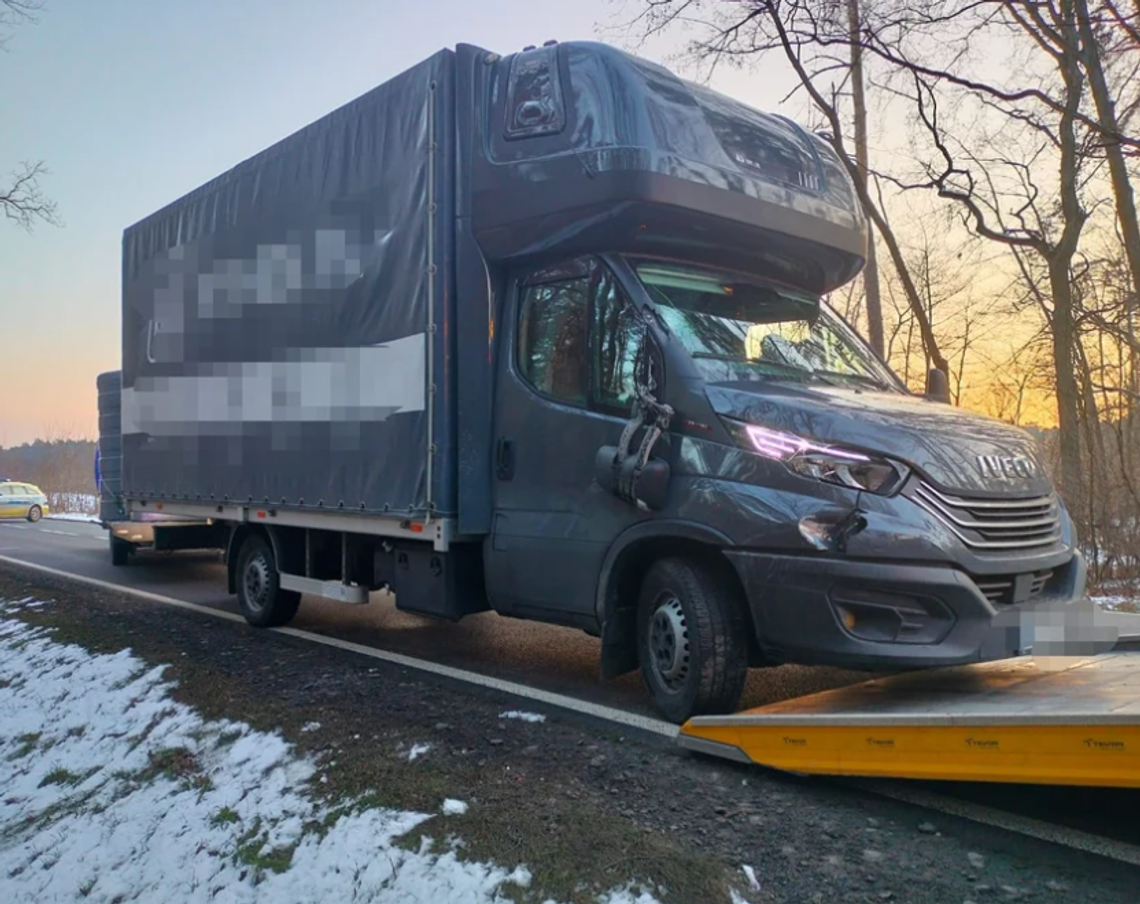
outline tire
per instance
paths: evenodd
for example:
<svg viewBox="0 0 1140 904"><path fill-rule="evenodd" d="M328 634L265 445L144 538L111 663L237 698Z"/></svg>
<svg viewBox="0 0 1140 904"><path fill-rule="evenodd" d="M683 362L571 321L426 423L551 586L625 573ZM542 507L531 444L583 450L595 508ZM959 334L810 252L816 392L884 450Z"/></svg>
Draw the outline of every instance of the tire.
<svg viewBox="0 0 1140 904"><path fill-rule="evenodd" d="M110 548L112 565L116 567L121 567L126 566L129 562L132 551L132 544L117 538L113 535L110 535Z"/></svg>
<svg viewBox="0 0 1140 904"><path fill-rule="evenodd" d="M731 713L737 710L747 677L749 625L738 589L712 570L686 559L665 559L654 564L644 578L638 604L638 654L643 680L657 710L667 719L681 725L693 716Z"/></svg>
<svg viewBox="0 0 1140 904"><path fill-rule="evenodd" d="M29 522L35 523L41 520L42 516L42 508L38 505L32 505L29 510L26 517Z"/></svg>
<svg viewBox="0 0 1140 904"><path fill-rule="evenodd" d="M247 538L242 545L238 558L236 578L237 594L241 612L249 624L259 627L278 627L287 624L296 615L302 595L298 592L280 589L280 578L271 546L264 537L255 535Z"/></svg>

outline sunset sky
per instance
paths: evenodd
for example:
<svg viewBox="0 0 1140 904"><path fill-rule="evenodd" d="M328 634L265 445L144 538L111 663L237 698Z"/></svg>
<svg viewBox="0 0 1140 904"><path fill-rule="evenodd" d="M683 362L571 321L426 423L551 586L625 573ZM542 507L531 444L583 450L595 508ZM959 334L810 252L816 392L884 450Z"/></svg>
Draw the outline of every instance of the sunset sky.
<svg viewBox="0 0 1140 904"><path fill-rule="evenodd" d="M3 316L0 373L0 447L51 434L96 435L95 375L119 366L120 235L127 226L244 159L445 46L468 41L505 53L549 39L595 39L598 23L613 25L622 18L622 6L612 0L420 0L414 3L378 3L365 0L253 0L173 4L142 0L49 0L37 23L14 28L0 65L5 90L0 98L0 172L26 159L44 159L52 172L42 186L58 203L65 227L40 226L30 235L0 220L0 312ZM775 109L793 82L778 58L746 72L720 72L713 85L757 107ZM644 53L663 62L676 45L654 45Z"/></svg>

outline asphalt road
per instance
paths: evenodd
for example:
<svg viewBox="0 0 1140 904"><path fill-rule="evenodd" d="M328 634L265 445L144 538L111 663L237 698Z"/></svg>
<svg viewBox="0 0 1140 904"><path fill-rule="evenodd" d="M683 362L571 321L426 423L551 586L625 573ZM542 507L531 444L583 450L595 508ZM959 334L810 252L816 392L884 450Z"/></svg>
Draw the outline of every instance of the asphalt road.
<svg viewBox="0 0 1140 904"><path fill-rule="evenodd" d="M399 612L388 594L376 593L368 605L348 605L307 596L290 626L572 696L650 716L656 715L636 673L603 684L598 677L600 641L577 630L506 618L488 611L453 624ZM140 553L124 568L111 566L106 532L96 524L49 519L38 523L0 522L0 555L236 613L237 601L226 593L225 570L217 556L188 553ZM743 703L746 709L867 679L867 674L833 669L788 666L752 671Z"/></svg>

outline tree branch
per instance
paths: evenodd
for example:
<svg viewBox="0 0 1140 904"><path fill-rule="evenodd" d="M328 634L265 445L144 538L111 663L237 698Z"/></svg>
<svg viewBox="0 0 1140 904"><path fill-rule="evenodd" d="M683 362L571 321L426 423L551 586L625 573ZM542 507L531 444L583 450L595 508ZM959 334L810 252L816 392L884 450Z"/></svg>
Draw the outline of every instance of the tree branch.
<svg viewBox="0 0 1140 904"><path fill-rule="evenodd" d="M27 231L31 232L38 221L55 227L62 225L56 203L45 196L39 183L40 177L49 174L43 162L24 162L19 169L13 172L8 187L0 190L0 208L6 218Z"/></svg>

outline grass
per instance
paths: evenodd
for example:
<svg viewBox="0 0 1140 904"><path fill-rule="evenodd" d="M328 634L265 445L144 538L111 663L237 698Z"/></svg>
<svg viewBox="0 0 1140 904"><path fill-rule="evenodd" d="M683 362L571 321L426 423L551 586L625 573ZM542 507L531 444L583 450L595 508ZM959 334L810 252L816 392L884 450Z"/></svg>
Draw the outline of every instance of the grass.
<svg viewBox="0 0 1140 904"><path fill-rule="evenodd" d="M203 773L197 760L193 753L185 747L173 747L150 752L148 765L138 775L139 781L150 782L161 776L174 781L180 781L184 786L202 791L208 790L213 787L211 779Z"/></svg>
<svg viewBox="0 0 1140 904"><path fill-rule="evenodd" d="M255 871L255 875L265 871L280 873L287 871L291 865L296 845L291 845L264 850L269 834L261 830L260 820L255 820L253 826L239 838L234 857L236 862L247 866Z"/></svg>
<svg viewBox="0 0 1140 904"><path fill-rule="evenodd" d="M238 814L232 809L228 807L224 807L213 815L210 821L212 826L217 827L236 823L240 820Z"/></svg>
<svg viewBox="0 0 1140 904"><path fill-rule="evenodd" d="M11 759L19 759L30 755L36 748L39 741L42 736L40 732L22 734L17 739L20 745L15 752L11 755Z"/></svg>
<svg viewBox="0 0 1140 904"><path fill-rule="evenodd" d="M698 856L679 849L669 836L631 826L627 821L572 800L551 797L540 803L532 799L527 806L511 794L495 800L485 801L462 816L436 817L409 833L397 842L406 849L418 851L426 835L433 838L432 849L441 853L447 848L438 841L444 832L463 838L464 844L459 856L475 860L494 859L506 866L525 863L533 877L529 887L504 888L504 893L518 902L557 900L575 903L593 901L598 894L633 881L665 901L682 902L727 900L729 894L723 866L708 856Z"/></svg>
<svg viewBox="0 0 1140 904"><path fill-rule="evenodd" d="M41 781L38 786L42 788L49 785L74 785L78 783L82 780L82 776L72 772L65 768L61 767L56 767L49 772Z"/></svg>
<svg viewBox="0 0 1140 904"><path fill-rule="evenodd" d="M450 849L441 839L454 835L464 840L456 856L469 861L496 862L508 869L523 863L532 873L530 887L504 887L503 893L518 902L540 902L552 899L577 904L595 901L597 895L632 881L654 891L661 901L683 904L729 900L726 868L716 858L683 849L671 836L641 827L611 812L588 792L571 799L548 779L538 783L539 772L522 782L518 773L453 764L449 771L426 759L411 770L400 754L359 755L343 746L337 754L338 766L328 771L327 796L331 807L323 828L330 828L340 816L374 807L393 807L437 814L445 797L455 797L473 802L468 812L461 816L435 816L395 841L404 850L419 851L428 836L431 850L441 853ZM332 724L326 711L325 723Z"/></svg>
<svg viewBox="0 0 1140 904"><path fill-rule="evenodd" d="M464 816L434 816L396 842L405 849L420 850L427 835L433 850L451 849L443 838L463 838L455 854L466 861L494 862L508 869L524 863L533 875L529 887L505 886L501 892L517 902L556 900L577 904L595 901L597 894L633 883L651 891L666 904L728 902L734 869L714 854L693 848L670 833L650 829L612 812L613 798L602 789L574 783L570 777L538 768L520 768L513 756L480 765L476 757L448 756L449 737L432 733L431 722L415 727L415 741L432 742L440 755L419 760L412 769L398 747L411 741L406 713L370 713L367 731L351 702L351 689L342 701L302 701L272 694L249 679L242 657L235 657L231 668L198 659L161 632L132 633L129 644L136 656L167 667L163 677L176 683L172 697L195 708L205 718L244 722L258 730L281 732L302 753L319 759L327 783L314 783L313 792L327 809L322 821L305 826L307 833L324 834L343 816L378 807L437 814L445 797L463 799L472 805ZM99 652L116 652L126 647L123 618L95 618L101 596L84 594L84 603L13 613L25 622L55 629L54 639ZM268 836L256 822L239 837L233 857L254 871L286 872L292 864L293 846L263 850ZM155 752L139 778L169 777L200 787L209 782L190 749L172 748ZM239 823L238 813L223 807L210 820L217 826ZM219 745L232 743L242 734L234 729L218 737ZM305 733L300 730L314 720L322 725L320 733ZM130 615L110 601L108 608L118 615ZM223 642L243 644L241 633ZM298 649L296 655L315 655Z"/></svg>

